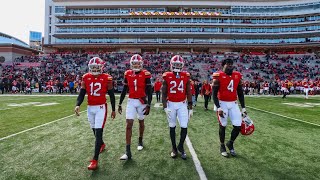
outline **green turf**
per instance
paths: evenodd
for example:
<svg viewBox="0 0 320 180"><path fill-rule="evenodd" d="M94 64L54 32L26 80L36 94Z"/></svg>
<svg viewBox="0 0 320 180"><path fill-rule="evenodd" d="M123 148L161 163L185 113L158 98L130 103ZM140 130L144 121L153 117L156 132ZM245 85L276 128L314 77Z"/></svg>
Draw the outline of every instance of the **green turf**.
<svg viewBox="0 0 320 180"><path fill-rule="evenodd" d="M73 116L40 128L0 141L0 179L149 179L199 179L189 152L187 149L189 158L185 161L180 158L174 160L170 158L170 142L167 122L163 110L152 107L151 115L147 117L144 142L146 148L142 151L138 151L136 147L138 139L138 122L134 123L132 146L133 160L126 162L120 161L119 157L125 152L125 114L117 115L115 120L108 119L104 134L104 140L107 145L107 151L101 154L99 164L99 169L93 173L85 168L93 154L94 138L86 117L86 113L82 113L80 117ZM238 158L223 158L219 152L218 124L215 114L211 111L204 111L202 98L195 109L194 116L190 122L188 132L191 141L206 174L209 179L319 179L320 159L319 147L320 141L320 127L287 119L248 108L248 113L255 123L256 129L252 136L239 136L235 145L238 154ZM1 137L41 124L61 118L72 114L76 97L2 97L0 99L0 109L6 108L6 104L22 102L61 102L60 105L49 106L40 108L31 106L0 111ZM306 114L317 110L317 107L306 109L281 104L281 98L267 98L246 97L247 105L297 118L309 116L313 119L318 120L318 114ZM289 97L286 101L301 103L304 99ZM226 139L229 139L231 129L230 122L226 134ZM80 108L85 111L85 104ZM177 127L177 136L180 131ZM212 109L212 101L209 108ZM309 121L315 123L319 121ZM13 130L8 130L9 126Z"/></svg>

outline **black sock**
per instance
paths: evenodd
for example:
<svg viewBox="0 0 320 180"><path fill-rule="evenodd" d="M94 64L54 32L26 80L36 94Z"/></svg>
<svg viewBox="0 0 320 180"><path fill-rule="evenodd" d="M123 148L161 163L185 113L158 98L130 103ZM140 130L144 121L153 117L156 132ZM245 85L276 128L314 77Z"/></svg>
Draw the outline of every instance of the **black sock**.
<svg viewBox="0 0 320 180"><path fill-rule="evenodd" d="M184 148L183 147L187 134L187 128L181 128L180 139L179 146L178 144L178 149L184 152Z"/></svg>
<svg viewBox="0 0 320 180"><path fill-rule="evenodd" d="M177 151L176 142L176 137L175 128L177 127L170 127L170 137L172 145L173 150Z"/></svg>
<svg viewBox="0 0 320 180"><path fill-rule="evenodd" d="M143 141L142 143L142 137L139 137L139 145L142 145Z"/></svg>
<svg viewBox="0 0 320 180"><path fill-rule="evenodd" d="M102 131L102 144L104 144L103 137L103 128ZM95 136L95 128L92 128L94 136Z"/></svg>
<svg viewBox="0 0 320 180"><path fill-rule="evenodd" d="M103 141L102 140L102 128L99 128L95 129L95 135L96 139L95 144L94 159L93 157L94 160L98 160L99 155L100 151L100 147L101 147Z"/></svg>
<svg viewBox="0 0 320 180"><path fill-rule="evenodd" d="M240 130L241 130L241 126L234 126L233 131L232 129L230 141L234 142L239 134Z"/></svg>
<svg viewBox="0 0 320 180"><path fill-rule="evenodd" d="M126 154L129 156L131 156L131 151L130 144L129 144L127 145L126 146Z"/></svg>
<svg viewBox="0 0 320 180"><path fill-rule="evenodd" d="M225 140L225 129L226 127L219 125L219 133L220 143L223 144L224 144Z"/></svg>

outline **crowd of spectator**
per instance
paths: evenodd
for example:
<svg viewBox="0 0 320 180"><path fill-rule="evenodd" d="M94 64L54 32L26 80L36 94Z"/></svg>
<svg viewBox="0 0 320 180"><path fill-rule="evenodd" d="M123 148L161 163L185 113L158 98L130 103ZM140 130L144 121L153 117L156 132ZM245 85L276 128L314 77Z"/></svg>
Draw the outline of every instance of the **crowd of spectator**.
<svg viewBox="0 0 320 180"><path fill-rule="evenodd" d="M123 74L130 67L129 60L133 53L119 53L89 52L77 53L71 52L55 53L20 57L15 59L14 63L7 65L0 65L0 88L1 92L20 93L44 92L49 93L75 93L79 91L82 75L88 72L87 62L94 56L98 56L106 61L104 71L112 75L114 79L115 90L122 91ZM320 59L314 54L304 53L300 54L290 53L282 54L246 53L180 53L185 60L185 70L191 73L192 77L196 84L201 84L205 80L210 82L211 74L221 68L220 61L226 57L230 57L234 59L236 69L244 75L243 80L253 83L257 86L261 86L266 81L272 84L287 80L294 82L308 78L318 85L320 74ZM162 73L169 70L169 66L170 59L174 54L169 52L157 53L148 52L142 54L144 61L144 67L152 73L152 82L161 77Z"/></svg>

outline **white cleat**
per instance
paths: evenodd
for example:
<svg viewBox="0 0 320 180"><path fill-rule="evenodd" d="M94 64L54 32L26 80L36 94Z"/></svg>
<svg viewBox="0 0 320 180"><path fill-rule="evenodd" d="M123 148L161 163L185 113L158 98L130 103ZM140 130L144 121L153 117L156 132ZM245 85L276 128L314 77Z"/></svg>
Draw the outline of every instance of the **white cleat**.
<svg viewBox="0 0 320 180"><path fill-rule="evenodd" d="M225 157L228 157L228 153L226 152L221 152L221 155Z"/></svg>
<svg viewBox="0 0 320 180"><path fill-rule="evenodd" d="M141 151L143 148L143 146L139 145L138 144L137 150Z"/></svg>
<svg viewBox="0 0 320 180"><path fill-rule="evenodd" d="M126 154L125 154L121 156L120 159L121 160L126 160L131 159L131 155L130 157Z"/></svg>

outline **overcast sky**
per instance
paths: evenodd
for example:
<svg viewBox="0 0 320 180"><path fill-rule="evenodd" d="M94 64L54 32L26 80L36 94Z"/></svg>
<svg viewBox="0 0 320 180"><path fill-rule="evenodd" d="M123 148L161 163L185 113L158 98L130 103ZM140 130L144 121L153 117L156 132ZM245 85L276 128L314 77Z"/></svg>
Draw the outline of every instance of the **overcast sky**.
<svg viewBox="0 0 320 180"><path fill-rule="evenodd" d="M19 39L29 44L29 31L35 31L42 32L42 36L44 36L44 18L45 4L45 0L0 0L0 32L10 35Z"/></svg>

